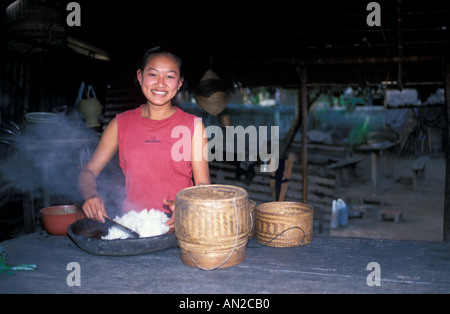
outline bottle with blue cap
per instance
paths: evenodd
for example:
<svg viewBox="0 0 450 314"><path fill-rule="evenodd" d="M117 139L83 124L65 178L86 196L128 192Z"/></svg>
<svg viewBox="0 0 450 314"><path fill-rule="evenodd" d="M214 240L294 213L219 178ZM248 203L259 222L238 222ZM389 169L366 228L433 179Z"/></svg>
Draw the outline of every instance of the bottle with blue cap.
<svg viewBox="0 0 450 314"><path fill-rule="evenodd" d="M345 202L340 198L337 201L337 208L339 208L339 224L342 226L346 226L348 223L348 208Z"/></svg>
<svg viewBox="0 0 450 314"><path fill-rule="evenodd" d="M332 205L331 219L330 226L331 229L335 229L339 227L339 209L336 200L333 200Z"/></svg>

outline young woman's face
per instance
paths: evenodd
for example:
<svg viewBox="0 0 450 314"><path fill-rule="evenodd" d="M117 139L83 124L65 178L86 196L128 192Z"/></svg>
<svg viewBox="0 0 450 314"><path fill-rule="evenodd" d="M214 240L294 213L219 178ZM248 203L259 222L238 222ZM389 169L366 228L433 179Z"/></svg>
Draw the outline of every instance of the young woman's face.
<svg viewBox="0 0 450 314"><path fill-rule="evenodd" d="M151 104L161 106L170 103L171 99L175 96L184 81L180 76L180 70L177 61L170 56L164 55L158 55L150 58L147 63L143 71L139 70L137 72L137 76L143 93L146 98Z"/></svg>

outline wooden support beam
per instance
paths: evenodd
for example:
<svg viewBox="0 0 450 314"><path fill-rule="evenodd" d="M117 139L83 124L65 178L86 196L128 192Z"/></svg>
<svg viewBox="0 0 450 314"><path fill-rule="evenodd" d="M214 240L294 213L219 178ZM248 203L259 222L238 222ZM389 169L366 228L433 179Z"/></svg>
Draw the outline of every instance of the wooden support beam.
<svg viewBox="0 0 450 314"><path fill-rule="evenodd" d="M308 175L307 162L308 158L307 153L307 120L308 104L307 81L307 69L306 64L301 70L301 106L302 128L302 185L303 187L302 192L302 196L303 202L307 202L308 188L307 181Z"/></svg>
<svg viewBox="0 0 450 314"><path fill-rule="evenodd" d="M291 146L295 136L301 124L301 110L299 109L301 101L301 97L299 93L297 93L297 99L298 105L296 106L294 116L292 121L286 134L280 144L280 154L279 152L280 159L285 159L288 157L287 154L288 151Z"/></svg>
<svg viewBox="0 0 450 314"><path fill-rule="evenodd" d="M432 56L406 56L398 57L400 56L392 57L365 57L343 58L330 58L308 59L304 60L305 64L324 65L335 65L358 64L380 64L392 63L415 62L436 61L440 59L440 57L436 55Z"/></svg>
<svg viewBox="0 0 450 314"><path fill-rule="evenodd" d="M449 124L450 118L450 47L447 47L444 56L444 68L445 90L445 106L446 110L445 119L446 126L445 139L446 162L445 177L445 190L444 201L443 234L443 240L449 243L450 239L450 122Z"/></svg>
<svg viewBox="0 0 450 314"><path fill-rule="evenodd" d="M30 163L26 160L25 156L26 152L25 148L26 144L24 143L20 143L20 160L19 158L20 166L20 174L21 186L23 202L23 217L24 221L23 230L25 234L29 234L34 232L35 218L34 197L34 193L33 186L30 182L30 174L34 172L30 167Z"/></svg>
<svg viewBox="0 0 450 314"><path fill-rule="evenodd" d="M280 143L280 155L279 153L281 159L288 159L288 152L291 147L294 140L295 136L300 128L302 122L301 109L302 99L302 95L300 91L297 95L297 103L293 119L287 132L283 139ZM309 108L311 104L312 104L319 98L320 94L318 94L314 97L311 97L308 102L307 107Z"/></svg>

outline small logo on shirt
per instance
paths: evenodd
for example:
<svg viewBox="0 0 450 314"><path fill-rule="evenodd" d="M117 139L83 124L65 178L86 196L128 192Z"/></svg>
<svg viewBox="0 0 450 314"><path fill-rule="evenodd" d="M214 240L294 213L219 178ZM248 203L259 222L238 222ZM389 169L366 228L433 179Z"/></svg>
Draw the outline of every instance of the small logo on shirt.
<svg viewBox="0 0 450 314"><path fill-rule="evenodd" d="M145 143L160 143L161 141L162 140L158 140L155 136L152 136L149 140L145 140Z"/></svg>

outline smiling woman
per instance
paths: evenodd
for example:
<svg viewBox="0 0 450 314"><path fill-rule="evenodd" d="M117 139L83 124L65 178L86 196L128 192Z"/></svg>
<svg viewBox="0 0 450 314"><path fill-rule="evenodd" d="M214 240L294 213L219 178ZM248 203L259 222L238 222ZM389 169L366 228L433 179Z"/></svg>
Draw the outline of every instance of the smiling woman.
<svg viewBox="0 0 450 314"><path fill-rule="evenodd" d="M168 105L176 95L183 83L183 78L181 74L181 60L170 52L164 52L159 50L159 48L152 48L144 55L142 68L137 71L137 78L141 86L142 91L147 100L148 109ZM164 119L164 116L157 115L156 117L146 116L151 119ZM175 108L171 108L174 110L166 112L170 115L174 113ZM149 115L152 111L147 111L143 113ZM153 114L160 114L163 112L157 111Z"/></svg>
<svg viewBox="0 0 450 314"><path fill-rule="evenodd" d="M168 214L171 218L167 223L172 229L174 221L174 201L177 192L184 188L200 184L210 184L208 162L206 158L175 161L171 156L171 150L177 139L171 136L173 129L180 126L188 127L191 135L189 152L193 153L207 145L207 140L202 137L204 126L200 119L193 115L186 113L171 103L184 82L181 73L181 60L171 53L162 51L158 48L149 50L144 56L142 66L137 72L137 78L147 102L136 109L119 114L108 125L92 158L80 174L79 179L79 185L80 191L86 200L82 207L86 217L102 222L107 214L104 202L97 190L96 178L118 150L119 156L119 162L125 176L126 194L122 209L124 213L132 210L139 211L146 209L155 209Z"/></svg>

